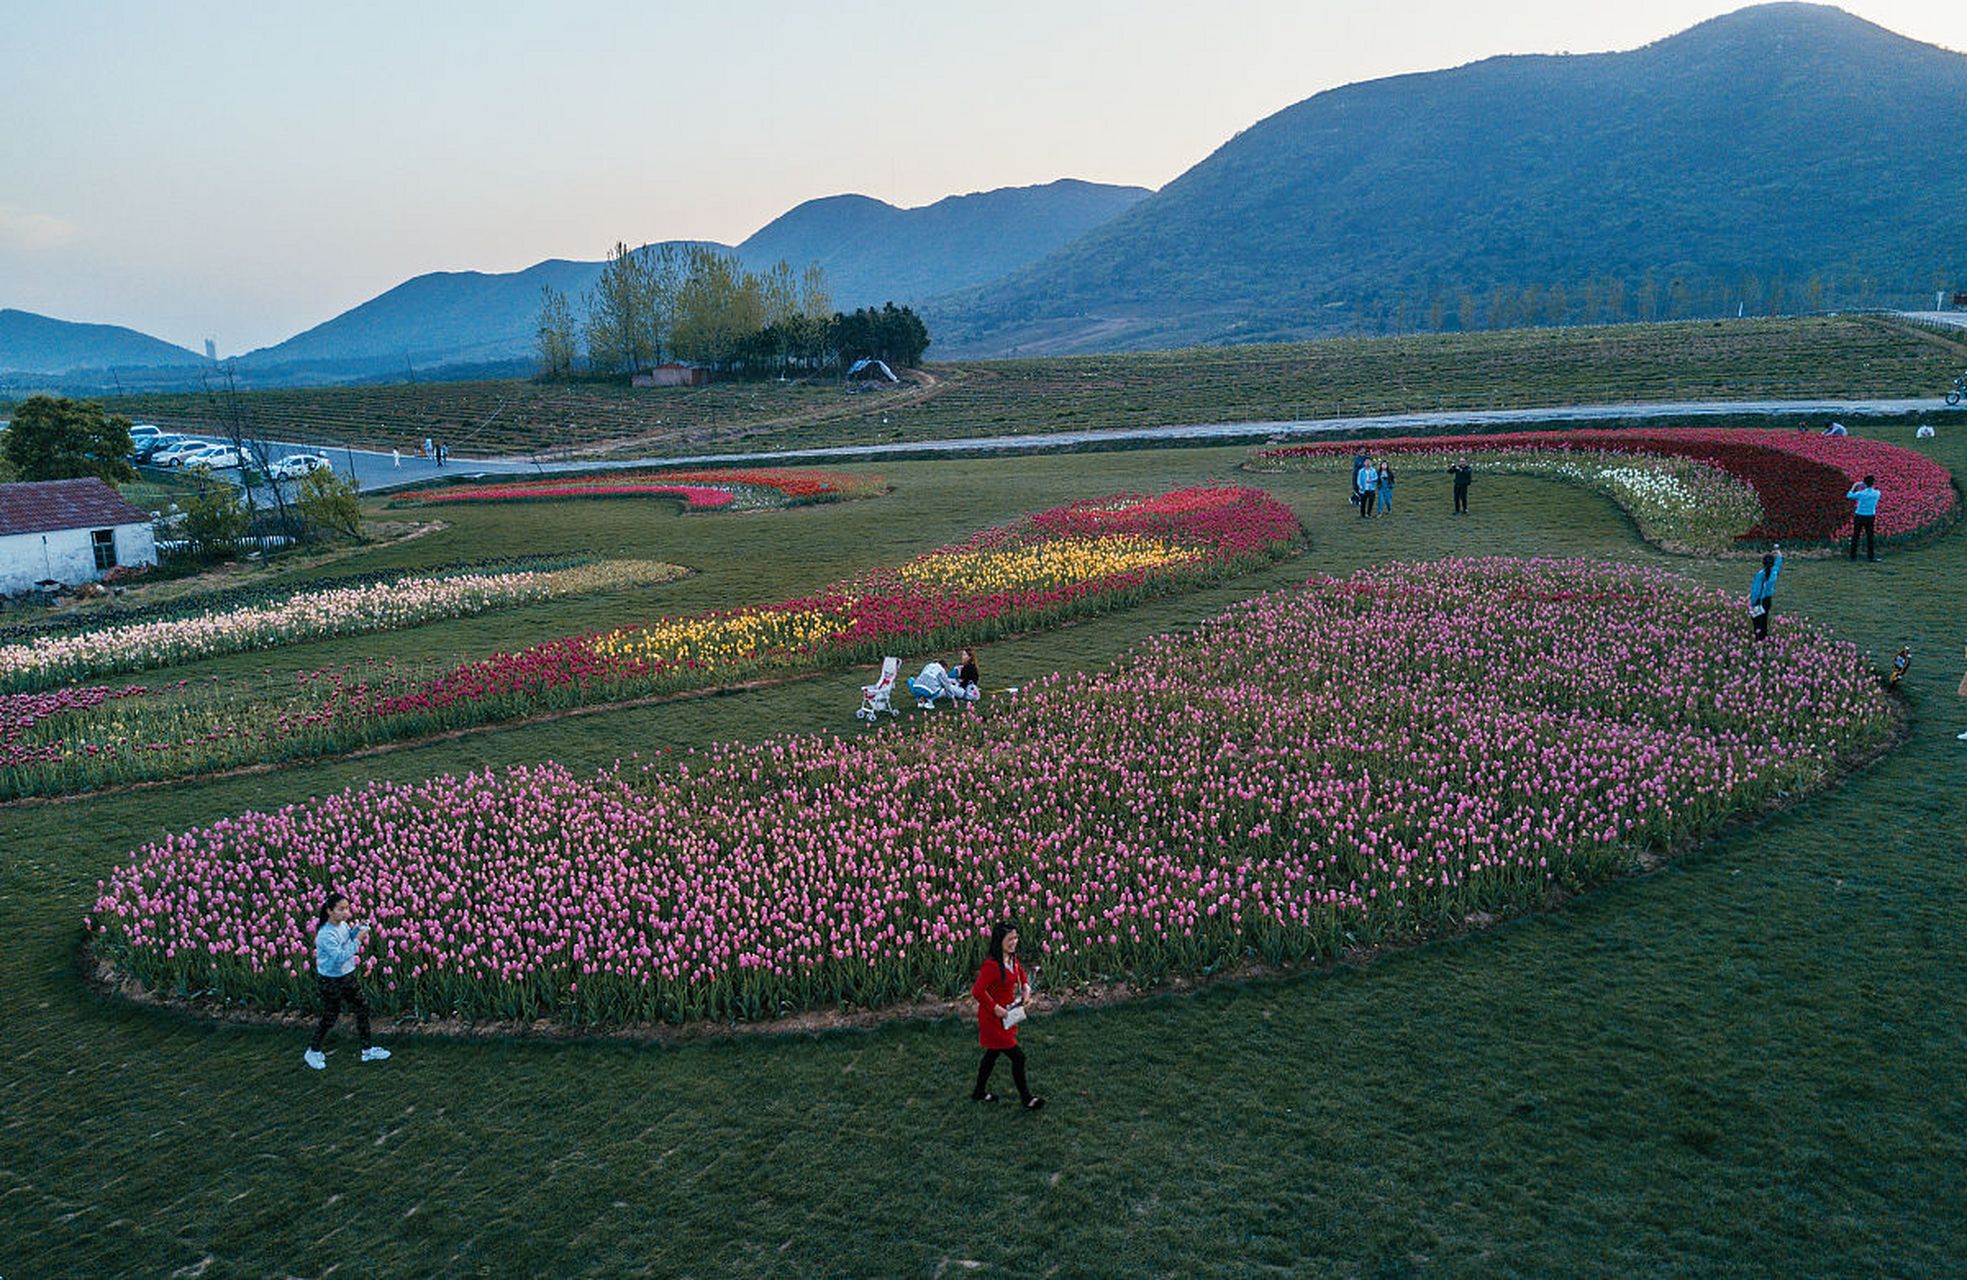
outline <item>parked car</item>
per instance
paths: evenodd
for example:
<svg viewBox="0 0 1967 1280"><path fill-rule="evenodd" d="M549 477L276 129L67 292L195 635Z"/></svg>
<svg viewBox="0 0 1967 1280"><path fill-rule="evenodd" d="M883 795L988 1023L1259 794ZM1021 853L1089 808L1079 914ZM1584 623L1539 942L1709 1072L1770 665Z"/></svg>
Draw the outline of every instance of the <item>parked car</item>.
<svg viewBox="0 0 1967 1280"><path fill-rule="evenodd" d="M170 434L159 434L134 440L133 458L137 461L143 463L151 462L161 451L186 441L186 437Z"/></svg>
<svg viewBox="0 0 1967 1280"><path fill-rule="evenodd" d="M204 451L189 457L184 465L191 466L202 466L214 471L238 468L243 464L240 453L232 447L223 445L212 445Z"/></svg>
<svg viewBox="0 0 1967 1280"><path fill-rule="evenodd" d="M298 453L284 456L270 465L268 469L269 476L276 480L295 480L315 471L332 470L332 462L326 457L318 454Z"/></svg>
<svg viewBox="0 0 1967 1280"><path fill-rule="evenodd" d="M153 424L139 422L132 424L129 433L134 444L141 444L148 438L158 437L167 434L163 429Z"/></svg>
<svg viewBox="0 0 1967 1280"><path fill-rule="evenodd" d="M154 464L167 467L182 467L200 454L220 448L208 442L189 439L184 439L173 445L159 451L151 460Z"/></svg>

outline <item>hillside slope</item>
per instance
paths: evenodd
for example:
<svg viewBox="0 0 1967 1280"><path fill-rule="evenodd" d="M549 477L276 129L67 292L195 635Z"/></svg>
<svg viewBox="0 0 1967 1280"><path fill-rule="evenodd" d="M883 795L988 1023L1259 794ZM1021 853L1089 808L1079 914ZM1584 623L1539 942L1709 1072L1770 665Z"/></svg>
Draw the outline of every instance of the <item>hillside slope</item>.
<svg viewBox="0 0 1967 1280"><path fill-rule="evenodd" d="M1635 51L1581 56L1515 56L1346 86L1298 103L1245 130L1154 196L1011 278L932 304L942 354L1139 346L1377 329L1657 318L1929 300L1936 280L1967 277L1967 207L1954 180L1967 127L1967 57L1903 38L1831 7L1785 3L1740 10Z"/></svg>
<svg viewBox="0 0 1967 1280"><path fill-rule="evenodd" d="M187 349L122 326L71 322L17 309L0 309L0 373L59 374L72 370L191 365L204 365L204 357Z"/></svg>
<svg viewBox="0 0 1967 1280"><path fill-rule="evenodd" d="M836 306L846 309L889 302L905 303L994 280L1049 253L1116 216L1151 194L1146 188L1063 179L1047 184L952 196L920 208L904 209L862 195L841 195L806 202L778 218L740 244L739 252L754 269L783 260L798 266L817 261L826 269Z"/></svg>

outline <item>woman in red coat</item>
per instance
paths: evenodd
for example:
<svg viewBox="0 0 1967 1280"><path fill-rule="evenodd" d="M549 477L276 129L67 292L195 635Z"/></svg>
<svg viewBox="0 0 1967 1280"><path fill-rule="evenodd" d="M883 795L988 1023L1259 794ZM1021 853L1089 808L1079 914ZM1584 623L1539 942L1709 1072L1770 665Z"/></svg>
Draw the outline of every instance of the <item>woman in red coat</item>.
<svg viewBox="0 0 1967 1280"><path fill-rule="evenodd" d="M972 1097L977 1102L996 1102L996 1097L987 1087L999 1055L1010 1058L1014 1082L1026 1109L1035 1110L1043 1106L1043 1099L1032 1094L1027 1083L1025 1057L1017 1042L1017 1026L1032 991L1027 973L1015 957L1020 936L1014 925L1007 921L994 926L988 952L971 992L977 1003L979 1039L984 1051Z"/></svg>

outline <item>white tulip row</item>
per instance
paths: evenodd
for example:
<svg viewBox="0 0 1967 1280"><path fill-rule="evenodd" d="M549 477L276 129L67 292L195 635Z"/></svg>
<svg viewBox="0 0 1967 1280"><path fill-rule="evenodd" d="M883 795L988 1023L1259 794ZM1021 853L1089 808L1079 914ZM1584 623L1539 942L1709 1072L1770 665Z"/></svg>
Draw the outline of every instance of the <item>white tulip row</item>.
<svg viewBox="0 0 1967 1280"><path fill-rule="evenodd" d="M327 638L397 630L531 602L667 581L686 572L677 566L650 561L610 561L555 570L407 577L371 585L304 592L277 603L247 606L171 620L131 623L0 646L0 690L38 688L70 679L168 666L193 660Z"/></svg>

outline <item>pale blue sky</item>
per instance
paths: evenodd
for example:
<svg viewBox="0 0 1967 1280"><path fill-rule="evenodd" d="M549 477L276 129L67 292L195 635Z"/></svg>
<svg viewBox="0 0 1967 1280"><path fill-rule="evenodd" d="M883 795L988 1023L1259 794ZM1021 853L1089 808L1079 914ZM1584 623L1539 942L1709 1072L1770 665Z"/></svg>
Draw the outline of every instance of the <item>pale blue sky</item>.
<svg viewBox="0 0 1967 1280"><path fill-rule="evenodd" d="M1325 0L886 2L705 4L475 3L101 3L0 0L0 305L138 328L197 349L208 334L229 354L277 341L425 270L513 270L547 257L599 258L613 241L700 237L734 243L802 199L852 191L911 206L956 193L1070 177L1160 186L1260 117L1337 84L1509 53L1631 48L1738 6L1721 0L1652 0L1618 5L1572 0ZM1953 48L1967 47L1967 7L1958 0L1854 0L1843 7L1901 33Z"/></svg>

